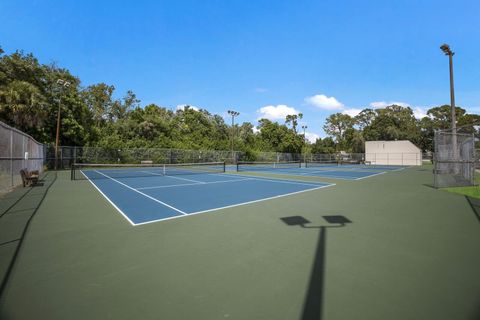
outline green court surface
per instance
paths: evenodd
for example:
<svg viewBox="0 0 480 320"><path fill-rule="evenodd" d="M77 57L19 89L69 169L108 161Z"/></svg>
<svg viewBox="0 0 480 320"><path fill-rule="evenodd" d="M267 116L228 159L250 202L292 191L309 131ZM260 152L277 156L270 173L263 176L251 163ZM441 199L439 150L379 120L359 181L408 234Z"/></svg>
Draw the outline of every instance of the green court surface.
<svg viewBox="0 0 480 320"><path fill-rule="evenodd" d="M135 226L130 225L88 181L70 181L68 172L48 173L42 185L29 189L20 188L2 198L0 206L0 276L9 275L0 295L0 319L276 319L324 319L328 320L361 319L402 319L469 320L480 319L480 217L475 203L462 195L437 190L431 187L432 180L431 167L419 167L388 173L357 181L333 180L316 177L302 177L303 181L334 182L335 186L182 218ZM311 221L303 226L284 223L301 219ZM33 214L27 231L22 238L24 226ZM350 221L342 226L335 219ZM12 258L16 262L9 268Z"/></svg>

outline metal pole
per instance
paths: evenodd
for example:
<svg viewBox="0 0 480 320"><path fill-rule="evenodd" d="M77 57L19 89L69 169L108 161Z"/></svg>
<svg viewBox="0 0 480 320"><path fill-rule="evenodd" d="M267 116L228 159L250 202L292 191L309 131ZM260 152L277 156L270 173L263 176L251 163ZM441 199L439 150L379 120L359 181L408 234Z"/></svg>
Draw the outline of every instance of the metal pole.
<svg viewBox="0 0 480 320"><path fill-rule="evenodd" d="M434 132L434 152L432 156L432 160L434 168L433 171L434 183L434 187L437 188L438 188L437 181L437 173L438 175L437 166L437 157L436 159L437 151L437 135L438 131L436 129Z"/></svg>
<svg viewBox="0 0 480 320"><path fill-rule="evenodd" d="M10 129L10 170L11 182L11 186L14 186L14 181L13 164L13 130Z"/></svg>
<svg viewBox="0 0 480 320"><path fill-rule="evenodd" d="M236 161L234 151L234 135L235 131L234 122L234 118L240 114L239 112L231 110L228 110L228 114L231 115L232 119L232 124L231 143L231 151L232 163L234 163L235 165Z"/></svg>
<svg viewBox="0 0 480 320"><path fill-rule="evenodd" d="M234 115L232 112L232 126L231 143L231 151L232 159L232 163L235 163L234 154L234 128L235 130L234 123Z"/></svg>
<svg viewBox="0 0 480 320"><path fill-rule="evenodd" d="M459 158L458 153L457 146L456 113L454 91L454 87L453 64L453 56L455 53L453 52L448 44L444 44L439 47L444 53L444 54L449 56L449 65L450 81L451 115L451 124L452 142L453 156L453 160L457 160ZM455 166L454 170L457 171L458 168Z"/></svg>
<svg viewBox="0 0 480 320"><path fill-rule="evenodd" d="M475 183L475 175L476 167L475 169L476 163L476 151L475 146L472 151L473 160L474 161L469 164L473 167L471 168L470 169L470 173L472 178L471 185L473 186L477 185ZM475 143L475 134L472 134L473 143Z"/></svg>
<svg viewBox="0 0 480 320"><path fill-rule="evenodd" d="M59 102L57 114L57 121L56 134L55 153L55 170L58 170L58 149L59 143L60 125L60 121L61 103L61 98L60 96Z"/></svg>
<svg viewBox="0 0 480 320"><path fill-rule="evenodd" d="M304 137L303 141L304 143L303 153L304 157L303 157L304 159L305 164L306 162L306 147L307 143L306 138L306 128L308 128L308 126L306 125L302 125L303 133Z"/></svg>
<svg viewBox="0 0 480 320"><path fill-rule="evenodd" d="M451 107L452 117L451 121L452 131L453 134L456 134L456 114L455 103L454 86L453 65L453 57L454 53L453 52L449 54L449 61L450 81L450 89Z"/></svg>
<svg viewBox="0 0 480 320"><path fill-rule="evenodd" d="M454 53L450 52L449 57L449 61L450 83L450 89L451 107L451 111L452 143L454 161L459 159L459 153L457 149L458 143L457 139L456 118L455 98L454 91L454 87L453 64L453 57ZM460 169L455 166L455 170L457 173Z"/></svg>
<svg viewBox="0 0 480 320"><path fill-rule="evenodd" d="M73 163L76 163L77 161L77 148L78 147L74 146Z"/></svg>
<svg viewBox="0 0 480 320"><path fill-rule="evenodd" d="M59 169L58 168L58 149L59 145L60 125L61 101L62 95L60 95L57 116L57 123L56 134L55 155L55 170ZM56 83L56 84L61 86L62 90L61 94L62 92L63 94L63 89L67 88L70 86L70 82L66 81L62 79L58 79Z"/></svg>

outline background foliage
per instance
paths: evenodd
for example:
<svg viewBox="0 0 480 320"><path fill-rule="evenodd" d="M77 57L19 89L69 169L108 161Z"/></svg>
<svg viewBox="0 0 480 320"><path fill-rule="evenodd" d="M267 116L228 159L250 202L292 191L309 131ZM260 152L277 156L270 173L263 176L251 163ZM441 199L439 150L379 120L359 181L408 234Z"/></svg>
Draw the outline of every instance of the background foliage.
<svg viewBox="0 0 480 320"><path fill-rule="evenodd" d="M235 149L250 154L260 151L323 153L331 153L339 151L364 152L364 140L410 140L424 151L432 151L434 130L450 128L450 106L446 105L431 108L423 119L416 119L411 108L394 105L381 109L365 109L355 117L340 113L329 115L323 128L328 137L305 144L303 134L298 132L298 121L303 115L288 115L283 124L260 118L257 125L247 122L230 127L221 116L212 114L204 109L197 110L188 106L175 110L152 104L143 107L133 91L127 91L122 99L115 99L115 86L102 83L82 87L80 79L65 69L53 64L42 64L31 54L25 54L21 50L6 56L0 47L0 120L31 135L43 144L54 144L55 138L57 109L61 107L61 145L94 146L116 148L146 147L192 149L230 150L232 130L235 130ZM480 122L480 116L466 113L465 109L457 107L456 112L458 126L465 126L463 131L475 132L474 123ZM71 82L70 87L66 88L57 85L58 78Z"/></svg>

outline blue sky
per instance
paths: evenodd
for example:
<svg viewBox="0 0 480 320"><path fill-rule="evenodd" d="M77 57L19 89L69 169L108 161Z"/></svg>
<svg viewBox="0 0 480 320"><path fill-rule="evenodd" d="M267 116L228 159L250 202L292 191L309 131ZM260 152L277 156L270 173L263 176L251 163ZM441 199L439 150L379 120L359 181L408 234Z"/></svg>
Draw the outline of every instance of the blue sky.
<svg viewBox="0 0 480 320"><path fill-rule="evenodd" d="M430 107L449 103L448 58L441 53L439 46L446 41L456 53L454 57L456 102L471 112L480 113L480 1L341 1L247 1L243 0L153 1L25 1L1 0L0 5L0 45L8 54L18 49L34 53L42 63L56 62L81 78L84 86L101 82L115 85L119 97L131 88L144 105L152 103L171 108L185 104L201 107L224 116L229 108L241 112L239 120L255 122L260 116L278 117L290 112L303 112L310 138L324 135L322 127L327 116L335 112L355 113L359 109L371 106L380 107L393 101L409 105L420 115Z"/></svg>

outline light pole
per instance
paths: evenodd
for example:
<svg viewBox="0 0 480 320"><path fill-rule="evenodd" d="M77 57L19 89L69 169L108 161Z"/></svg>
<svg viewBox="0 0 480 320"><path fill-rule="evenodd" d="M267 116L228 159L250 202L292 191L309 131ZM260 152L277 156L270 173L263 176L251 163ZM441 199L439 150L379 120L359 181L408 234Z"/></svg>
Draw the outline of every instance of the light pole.
<svg viewBox="0 0 480 320"><path fill-rule="evenodd" d="M58 151L59 143L60 127L61 107L61 95L60 95L58 108L57 115L57 124L56 133L55 154L55 170L59 169L58 168L58 155L59 157ZM58 85L62 88L62 89L67 88L70 86L70 82L67 81L62 79L58 79L56 83Z"/></svg>
<svg viewBox="0 0 480 320"><path fill-rule="evenodd" d="M234 119L235 117L240 115L240 113L236 111L230 110L228 110L228 114L232 117L232 131L231 144L232 162L235 163L234 148Z"/></svg>
<svg viewBox="0 0 480 320"><path fill-rule="evenodd" d="M306 140L306 130L308 127L307 125L303 125L301 126L303 130L304 142L303 140L304 144L304 153L303 151L304 155L304 162L306 162L306 143L307 145Z"/></svg>
<svg viewBox="0 0 480 320"><path fill-rule="evenodd" d="M451 122L452 134L455 135L456 133L456 114L455 105L454 86L453 65L453 56L455 53L451 51L451 50L448 44L444 44L440 46L440 48L445 54L445 55L449 56L449 60L450 82L450 87L451 109Z"/></svg>
<svg viewBox="0 0 480 320"><path fill-rule="evenodd" d="M304 138L304 143L306 146L306 137L305 130L309 127L306 125L302 125L303 132Z"/></svg>

